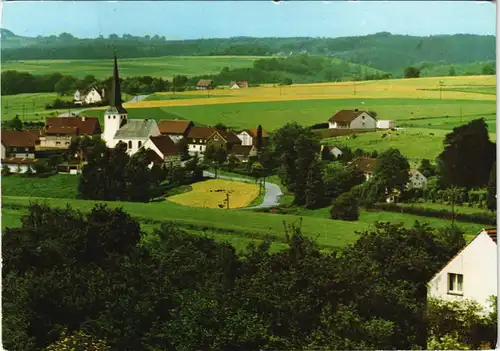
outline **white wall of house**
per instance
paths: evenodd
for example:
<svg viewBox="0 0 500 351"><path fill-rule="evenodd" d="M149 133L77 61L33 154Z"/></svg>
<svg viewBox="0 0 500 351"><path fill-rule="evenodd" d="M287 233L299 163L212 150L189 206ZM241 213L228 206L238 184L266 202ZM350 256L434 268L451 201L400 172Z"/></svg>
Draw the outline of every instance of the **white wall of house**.
<svg viewBox="0 0 500 351"><path fill-rule="evenodd" d="M92 89L85 97L84 101L88 104L102 101L102 97L101 96L96 90L97 89Z"/></svg>
<svg viewBox="0 0 500 351"><path fill-rule="evenodd" d="M119 142L123 142L127 144L127 152L130 156L131 155L135 154L149 139L149 137L145 138L137 138L117 139L113 139L114 146L109 146L107 147L112 147L116 146Z"/></svg>
<svg viewBox="0 0 500 351"><path fill-rule="evenodd" d="M330 120L329 125L329 129L349 129L350 127L351 126L347 123L341 124L343 123L331 122Z"/></svg>
<svg viewBox="0 0 500 351"><path fill-rule="evenodd" d="M237 136L242 142L242 144L240 145L247 146L252 145L253 143L253 139L251 135L249 135L246 131L240 132L242 133L237 134Z"/></svg>
<svg viewBox="0 0 500 351"><path fill-rule="evenodd" d="M234 84L229 88L232 89L237 89L241 88L237 85L239 84L234 83L236 84Z"/></svg>
<svg viewBox="0 0 500 351"><path fill-rule="evenodd" d="M3 144L0 144L1 146L1 159L5 159L6 155L6 150Z"/></svg>
<svg viewBox="0 0 500 351"><path fill-rule="evenodd" d="M350 129L376 129L377 123L375 119L367 113L363 112L350 123Z"/></svg>
<svg viewBox="0 0 500 351"><path fill-rule="evenodd" d="M495 243L489 236L486 231L483 231L442 269L428 284L428 297L451 301L467 299L475 300L485 308L489 309L488 299L492 295L496 296L497 292L497 248ZM454 289L456 291L450 291L449 279L456 279L449 274L463 275L462 288L458 287Z"/></svg>
<svg viewBox="0 0 500 351"><path fill-rule="evenodd" d="M81 99L81 94L79 90L76 90L75 94L74 92L74 100L76 101L80 101Z"/></svg>
<svg viewBox="0 0 500 351"><path fill-rule="evenodd" d="M169 134L167 134L173 142L177 144L177 143L181 141L184 137L183 135Z"/></svg>
<svg viewBox="0 0 500 351"><path fill-rule="evenodd" d="M342 152L338 147L334 147L334 148L330 150L330 154L336 157L340 156L341 154L342 156Z"/></svg>
<svg viewBox="0 0 500 351"><path fill-rule="evenodd" d="M40 145L41 147L62 148L67 148L70 144L71 140L71 136L62 135L64 136L48 135L50 136L41 137L40 140Z"/></svg>
<svg viewBox="0 0 500 351"><path fill-rule="evenodd" d="M205 152L206 146L207 145L193 144L188 144L188 152L191 156L195 156L193 155L197 154L199 155Z"/></svg>
<svg viewBox="0 0 500 351"><path fill-rule="evenodd" d="M11 164L7 164L7 165L12 173L17 173L20 168L20 172L18 173L24 173L27 171L28 167L28 165L22 164L24 165ZM33 167L31 164L31 168L34 173L36 172L33 169Z"/></svg>
<svg viewBox="0 0 500 351"><path fill-rule="evenodd" d="M409 185L409 187L417 189L425 189L427 186L427 179L422 173L417 170L413 170L410 174Z"/></svg>
<svg viewBox="0 0 500 351"><path fill-rule="evenodd" d="M394 121L392 120L377 120L376 125L378 129L391 129L396 127L396 125Z"/></svg>

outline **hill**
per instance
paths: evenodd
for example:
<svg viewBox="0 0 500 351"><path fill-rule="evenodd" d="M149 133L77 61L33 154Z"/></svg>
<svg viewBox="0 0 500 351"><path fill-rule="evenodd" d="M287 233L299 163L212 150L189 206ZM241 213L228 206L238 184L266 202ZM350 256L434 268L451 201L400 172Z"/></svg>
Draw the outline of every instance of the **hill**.
<svg viewBox="0 0 500 351"><path fill-rule="evenodd" d="M112 34L108 38L78 39L67 33L63 33L57 36L30 38L34 43L11 32L7 37L2 36L2 61L56 59L108 59L112 54L111 48L115 46L121 58L157 57L162 56L218 56L222 55L243 56L284 56L304 54L334 57L393 73L402 74L404 68L410 65L418 65L425 62L444 62L448 64L465 64L481 61L495 60L495 36L488 36L463 34L449 35L440 35L424 37L391 34L385 32L364 36L333 38L264 38L238 37L219 39L175 40L167 40L163 37L155 36L135 37L127 34L122 37Z"/></svg>

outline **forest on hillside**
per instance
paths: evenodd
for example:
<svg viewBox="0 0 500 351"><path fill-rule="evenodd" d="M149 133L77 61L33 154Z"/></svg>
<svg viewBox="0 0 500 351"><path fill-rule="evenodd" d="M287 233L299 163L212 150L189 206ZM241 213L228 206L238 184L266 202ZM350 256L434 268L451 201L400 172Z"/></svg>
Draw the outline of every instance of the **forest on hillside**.
<svg viewBox="0 0 500 351"><path fill-rule="evenodd" d="M439 62L451 64L465 64L474 62L495 60L495 37L463 34L421 37L402 35L394 35L384 32L371 35L336 38L262 38L242 37L187 40L168 40L157 35L140 37L125 34L121 36L112 33L108 38L102 37L87 39L79 39L67 33L45 37L29 38L18 36L8 30L2 29L2 61L9 61L39 59L104 59L112 57L114 47L121 58L155 57L162 56L212 56L217 55L256 56L286 56L302 54L333 57L368 66L387 72L400 72L410 65L419 65L431 62Z"/></svg>

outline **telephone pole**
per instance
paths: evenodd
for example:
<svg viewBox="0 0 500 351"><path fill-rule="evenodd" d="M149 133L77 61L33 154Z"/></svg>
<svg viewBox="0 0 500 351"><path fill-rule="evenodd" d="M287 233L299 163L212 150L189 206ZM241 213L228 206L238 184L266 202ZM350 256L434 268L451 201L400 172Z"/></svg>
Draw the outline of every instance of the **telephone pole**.
<svg viewBox="0 0 500 351"><path fill-rule="evenodd" d="M353 94L356 95L356 80L354 80L353 83Z"/></svg>

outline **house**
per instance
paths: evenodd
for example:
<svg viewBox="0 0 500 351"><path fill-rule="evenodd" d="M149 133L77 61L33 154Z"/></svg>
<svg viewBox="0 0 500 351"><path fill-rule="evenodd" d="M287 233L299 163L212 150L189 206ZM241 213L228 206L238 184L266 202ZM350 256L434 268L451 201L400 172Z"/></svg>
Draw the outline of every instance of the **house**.
<svg viewBox="0 0 500 351"><path fill-rule="evenodd" d="M253 145L243 145L237 144L232 147L232 151L231 154L237 158L240 162L244 163L248 162L249 158L252 157L256 157L257 155L257 150L255 146Z"/></svg>
<svg viewBox="0 0 500 351"><path fill-rule="evenodd" d="M396 124L395 121L391 120L377 120L376 123L376 128L379 129L394 129L396 128Z"/></svg>
<svg viewBox="0 0 500 351"><path fill-rule="evenodd" d="M410 176L407 188L414 189L425 189L427 186L427 178L419 171L415 169L411 169L409 172Z"/></svg>
<svg viewBox="0 0 500 351"><path fill-rule="evenodd" d="M229 86L230 86L230 90L231 89L248 88L248 82L246 81L232 81Z"/></svg>
<svg viewBox="0 0 500 351"><path fill-rule="evenodd" d="M374 158L361 157L354 159L352 162L348 163L348 167L352 169L356 169L360 171L365 175L365 179L368 180L372 178L377 165L377 159Z"/></svg>
<svg viewBox="0 0 500 351"><path fill-rule="evenodd" d="M11 172L18 172L22 173L26 172L29 166L33 166L37 161L35 157L35 148L37 139L35 134L30 131L2 130L0 138L1 140L1 163L8 166Z"/></svg>
<svg viewBox="0 0 500 351"><path fill-rule="evenodd" d="M89 147L87 148L83 148L81 153L76 153L78 154L73 155L72 159L71 159L66 162L60 163L57 167L57 172L60 174L69 174L73 175L80 174L83 168L83 166L87 164L89 158L89 154L93 151L93 147Z"/></svg>
<svg viewBox="0 0 500 351"><path fill-rule="evenodd" d="M199 80L196 86L197 91L198 90L202 90L213 89L213 81L211 80L205 80L201 79L203 80Z"/></svg>
<svg viewBox="0 0 500 351"><path fill-rule="evenodd" d="M247 129L242 131L237 134L237 137L242 141L242 145L256 145L257 137L257 132L258 128L254 128L256 129ZM262 131L262 140L264 146L268 141L270 136L263 128Z"/></svg>
<svg viewBox="0 0 500 351"><path fill-rule="evenodd" d="M335 159L342 155L342 151L339 147L335 146L321 145L320 153L322 160L328 159L326 157L326 155L327 151L330 156L330 159Z"/></svg>
<svg viewBox="0 0 500 351"><path fill-rule="evenodd" d="M204 153L206 148L207 139L217 130L213 127L203 127L195 126L190 129L186 139L187 140L188 152L192 156L196 154L200 155Z"/></svg>
<svg viewBox="0 0 500 351"><path fill-rule="evenodd" d="M45 126L42 130L39 138L40 142L39 144L40 148L45 148L66 149L70 144L72 138L79 136L86 136L93 137L101 135L101 129L99 121L97 117L74 116L76 117L53 117L47 118Z"/></svg>
<svg viewBox="0 0 500 351"><path fill-rule="evenodd" d="M356 109L354 110L340 110L329 119L329 129L349 129L354 130L367 129L371 129L376 130L377 126L376 119L367 112Z"/></svg>
<svg viewBox="0 0 500 351"><path fill-rule="evenodd" d="M105 91L103 88L100 92L96 87L93 87L87 91L81 92L78 89L74 94L74 103L77 104L92 104L100 102L104 100L105 98Z"/></svg>
<svg viewBox="0 0 500 351"><path fill-rule="evenodd" d="M114 67L112 87L112 93L110 97L110 104L104 115L104 131L102 134L102 138L105 142L108 148L114 148L118 143L122 142L127 145L127 151L131 156L136 152L148 141L151 136L157 136L161 135L158 125L155 120L149 119L128 119L128 111L122 106L120 85L117 60L116 55L114 58Z"/></svg>
<svg viewBox="0 0 500 351"><path fill-rule="evenodd" d="M155 152L159 157L160 162L155 156L151 158L152 162L159 162L173 166L179 166L181 162L181 151L175 143L169 136L165 135L160 135L158 136L150 136L148 140L144 143L143 147L147 150L151 150Z"/></svg>
<svg viewBox="0 0 500 351"><path fill-rule="evenodd" d="M428 298L432 298L450 301L463 300L473 300L483 306L486 310L490 310L489 297L497 294L497 233L496 229L484 229L478 234L435 275L427 284L427 294Z"/></svg>
<svg viewBox="0 0 500 351"><path fill-rule="evenodd" d="M158 123L158 127L160 131L161 135L167 135L176 143L188 135L190 130L194 125L193 121L183 120L160 120Z"/></svg>
<svg viewBox="0 0 500 351"><path fill-rule="evenodd" d="M241 145L242 141L232 132L227 130L217 129L207 139L207 147L212 146L217 150L222 148L228 154L232 153L232 150L235 145Z"/></svg>

